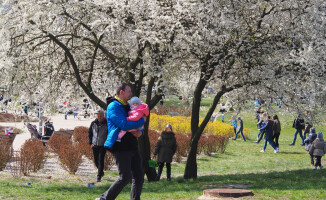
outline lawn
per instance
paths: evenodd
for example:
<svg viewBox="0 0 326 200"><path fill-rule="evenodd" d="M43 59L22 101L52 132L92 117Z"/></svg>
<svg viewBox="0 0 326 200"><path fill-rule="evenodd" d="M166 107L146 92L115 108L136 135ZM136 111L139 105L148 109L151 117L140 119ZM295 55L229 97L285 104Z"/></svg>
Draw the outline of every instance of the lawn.
<svg viewBox="0 0 326 200"><path fill-rule="evenodd" d="M289 146L293 138L294 129L292 127L293 115L286 113L279 115L282 125L282 130L280 138L280 153L274 154L272 147L268 145L265 153L259 152L263 147L262 142L258 144L254 143L258 132L255 125L254 112L249 111L240 113L244 121L244 126L250 130L249 138L246 143L239 139L235 141L230 140L225 154L214 154L211 156L198 156L198 178L194 180L184 180L182 176L185 168L185 163L172 163L172 181L167 183L164 169L163 176L160 182L149 183L145 180L141 197L143 200L172 199L196 199L202 195L204 189L216 188L223 187L224 184L242 184L247 186L256 195L242 199L326 199L326 169L320 170L312 170L309 156L301 145L299 135L295 146ZM91 188L87 187L87 183L94 182L95 177L74 176L70 175L65 177L48 179L37 176L16 178L4 175L0 176L0 199L50 199L48 200L71 199L92 200L98 197L113 183L117 176L117 171L107 171L102 183L97 183ZM130 184L122 192L117 199L122 200L129 199L130 191ZM326 131L317 125L317 131ZM226 121L230 120L231 112L226 117ZM321 163L325 164L326 160L323 158ZM28 182L32 182L30 186L25 185Z"/></svg>

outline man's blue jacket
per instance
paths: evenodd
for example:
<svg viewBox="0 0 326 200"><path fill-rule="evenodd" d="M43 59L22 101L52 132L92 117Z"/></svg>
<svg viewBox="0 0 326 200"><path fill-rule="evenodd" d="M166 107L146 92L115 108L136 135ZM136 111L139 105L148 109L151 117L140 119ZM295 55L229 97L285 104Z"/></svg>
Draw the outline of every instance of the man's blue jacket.
<svg viewBox="0 0 326 200"><path fill-rule="evenodd" d="M108 134L106 142L104 143L104 147L108 148L112 148L114 144L117 139L119 132L122 130L128 131L129 130L138 128L144 125L144 119L142 118L138 121L127 121L126 116L127 118L127 114L123 106L119 101L115 100L108 105L107 110L106 116L108 129Z"/></svg>

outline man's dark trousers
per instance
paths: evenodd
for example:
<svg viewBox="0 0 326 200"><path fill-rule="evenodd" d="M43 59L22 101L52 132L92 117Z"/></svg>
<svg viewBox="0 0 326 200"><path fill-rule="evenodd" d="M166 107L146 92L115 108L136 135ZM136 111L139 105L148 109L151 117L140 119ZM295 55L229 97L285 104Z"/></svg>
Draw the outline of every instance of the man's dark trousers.
<svg viewBox="0 0 326 200"><path fill-rule="evenodd" d="M113 154L116 160L116 164L119 172L119 177L111 186L101 197L101 200L114 200L118 196L121 191L130 181L132 178L132 184L130 196L130 200L140 200L141 191L144 180L144 174L142 166L142 160L138 148L134 151L122 151L114 152Z"/></svg>
<svg viewBox="0 0 326 200"><path fill-rule="evenodd" d="M98 169L98 174L99 176L103 176L104 174L104 159L106 151L107 150L103 147L105 146L95 146L91 149L93 149L94 160L95 164Z"/></svg>

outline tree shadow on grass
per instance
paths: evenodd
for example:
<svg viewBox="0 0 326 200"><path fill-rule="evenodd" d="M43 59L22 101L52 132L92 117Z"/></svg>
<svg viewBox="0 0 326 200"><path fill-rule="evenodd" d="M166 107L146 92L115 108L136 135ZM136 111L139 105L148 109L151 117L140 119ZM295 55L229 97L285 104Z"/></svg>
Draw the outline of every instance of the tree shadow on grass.
<svg viewBox="0 0 326 200"><path fill-rule="evenodd" d="M302 169L303 170L298 170L279 172L259 173L239 174L221 175L217 175L201 176L194 180L186 180L181 177L179 177L170 182L164 181L149 185L145 185L143 191L152 192L159 191L163 187L170 192L177 192L177 190L180 190L180 185L184 185L183 191L197 191L201 194L205 188L201 187L207 184L210 189L209 185L238 184L249 185L251 190L261 190L265 189L272 190L297 190L316 189L316 185L320 189L326 189L326 170L322 170Z"/></svg>
<svg viewBox="0 0 326 200"><path fill-rule="evenodd" d="M277 154L303 154L308 155L308 153L306 152L280 152Z"/></svg>

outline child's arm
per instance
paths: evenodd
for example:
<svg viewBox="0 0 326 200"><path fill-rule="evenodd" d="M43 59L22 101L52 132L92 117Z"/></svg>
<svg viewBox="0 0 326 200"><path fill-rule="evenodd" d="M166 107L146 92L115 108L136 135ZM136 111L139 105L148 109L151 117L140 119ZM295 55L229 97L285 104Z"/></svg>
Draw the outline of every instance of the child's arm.
<svg viewBox="0 0 326 200"><path fill-rule="evenodd" d="M143 116L143 113L138 111L139 112L135 111L137 112L134 112L130 115L127 117L127 121L136 121L140 120Z"/></svg>

